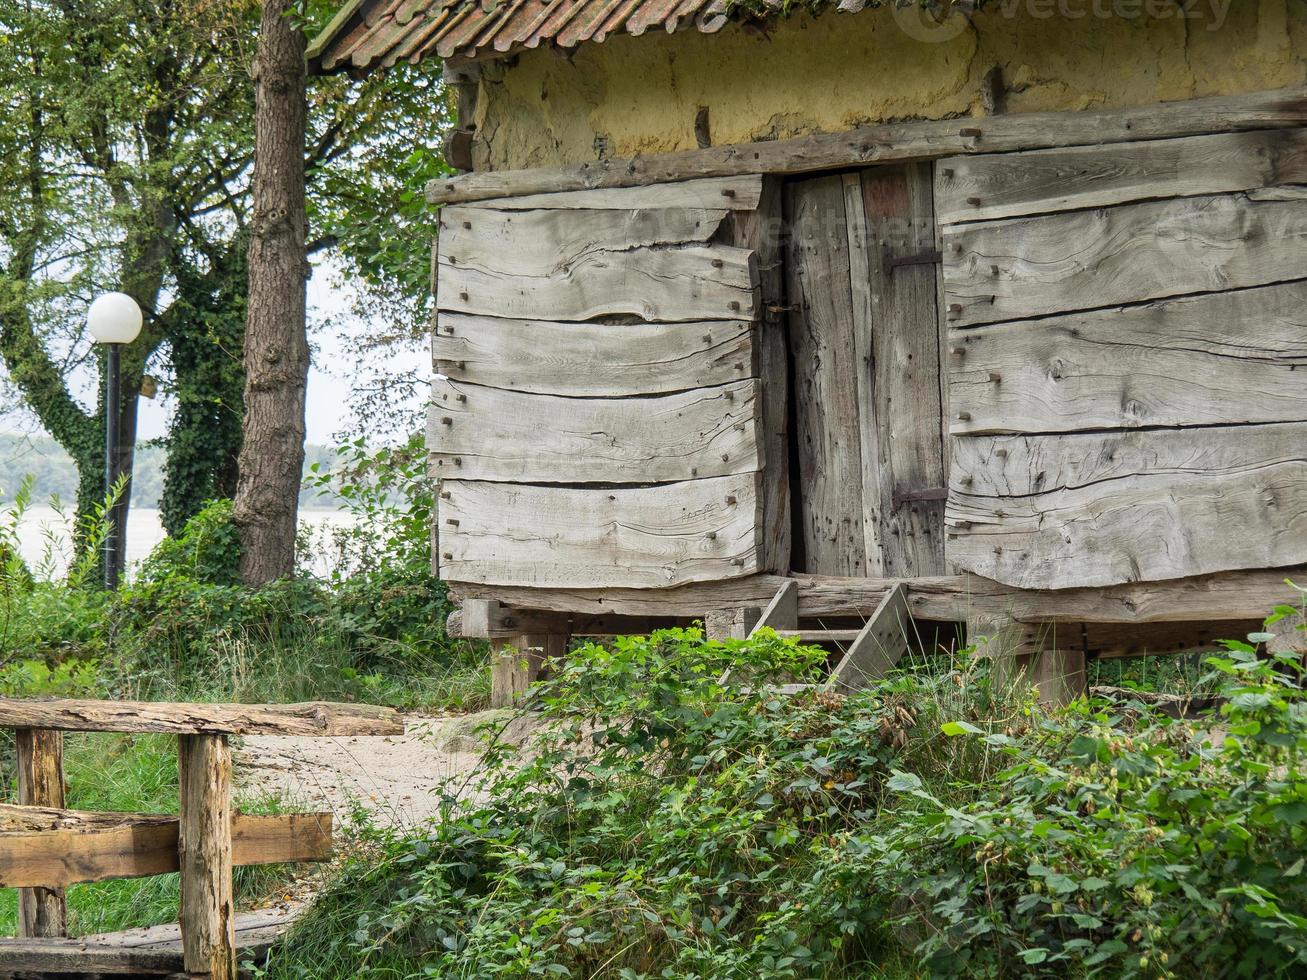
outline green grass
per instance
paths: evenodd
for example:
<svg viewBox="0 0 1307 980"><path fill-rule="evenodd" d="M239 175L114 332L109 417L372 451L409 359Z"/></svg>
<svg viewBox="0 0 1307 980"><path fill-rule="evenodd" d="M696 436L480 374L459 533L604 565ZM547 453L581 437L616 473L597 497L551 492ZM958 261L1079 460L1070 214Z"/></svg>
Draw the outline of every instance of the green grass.
<svg viewBox="0 0 1307 980"><path fill-rule="evenodd" d="M65 766L69 808L101 811L175 813L178 809L176 737L161 735L129 736L91 733L66 735ZM177 873L142 878L107 881L75 885L68 889L69 927L73 936L176 921L179 909L179 883ZM236 869L235 886L238 906L247 907L252 901L276 891L287 876L287 865ZM16 934L17 892L11 888L0 890L0 935ZM280 802L270 798L237 798L243 812L279 813ZM7 773L8 800L14 801L12 773ZM3 755L12 767L12 741L8 741Z"/></svg>
<svg viewBox="0 0 1307 980"><path fill-rule="evenodd" d="M271 634L242 630L215 638L205 664L194 665L161 649L151 658L130 656L120 661L126 669L122 676L109 678L110 686L142 700L230 701L244 703L289 703L314 700L371 703L418 711L476 711L489 705L489 675L484 644L453 640L438 654L396 642L380 644L381 652L370 655L368 666L360 668L358 653L346 637L324 636L301 627L284 627Z"/></svg>

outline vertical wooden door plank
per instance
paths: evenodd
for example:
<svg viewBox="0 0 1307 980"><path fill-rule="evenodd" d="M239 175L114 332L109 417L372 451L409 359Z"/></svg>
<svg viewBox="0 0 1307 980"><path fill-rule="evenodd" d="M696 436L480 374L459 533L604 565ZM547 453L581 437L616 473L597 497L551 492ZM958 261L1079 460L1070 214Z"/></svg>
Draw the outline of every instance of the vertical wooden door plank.
<svg viewBox="0 0 1307 980"><path fill-rule="evenodd" d="M178 737L180 793L179 854L181 885L181 927L184 966L187 973L208 975L214 980L236 980L232 870L231 803L232 759L226 735L184 735Z"/></svg>
<svg viewBox="0 0 1307 980"><path fill-rule="evenodd" d="M63 732L44 729L17 729L15 733L18 774L18 802L22 805L62 808L66 806L63 766ZM59 937L67 935L66 897L62 888L19 888L18 935L27 938Z"/></svg>
<svg viewBox="0 0 1307 980"><path fill-rule="evenodd" d="M851 317L847 329L851 330L861 473L861 529L866 557L866 576L887 575L881 535L883 523L882 496L879 491L881 461L887 449L881 445L882 428L874 423L876 402L875 351L879 309L882 299L872 288L882 286L882 276L873 273L873 265L881 261L884 243L875 237L879 229L872 227L864 203L861 171L842 174L850 269Z"/></svg>
<svg viewBox="0 0 1307 980"><path fill-rule="evenodd" d="M936 302L938 265L921 259L935 248L932 175L930 163L863 170L861 180L869 236L884 248L883 261L869 263L874 317L872 344L872 404L860 404L861 425L877 429L878 460L864 471L878 474L878 485L864 485L863 492L879 515L884 575L892 577L930 576L944 573L943 545L944 499L913 499L914 494L945 487L943 456L940 383L940 340ZM912 264L890 265L893 259L917 258Z"/></svg>
<svg viewBox="0 0 1307 980"><path fill-rule="evenodd" d="M788 404L789 370L784 313L785 291L780 230L782 225L782 186L778 177L763 177L757 209L732 212L723 227L724 242L755 251L758 265L761 315L754 344L761 383L761 407L754 410L759 423L758 449L762 464L762 522L759 559L760 570L783 574L790 571L793 535L791 518Z"/></svg>
<svg viewBox="0 0 1307 980"><path fill-rule="evenodd" d="M867 574L867 552L862 527L862 472L857 391L857 362L850 325L853 318L848 234L842 178L837 175L800 181L787 185L787 217L791 235L787 252L787 283L790 312L789 329L794 371L799 504L797 510L804 550L803 572L857 577Z"/></svg>

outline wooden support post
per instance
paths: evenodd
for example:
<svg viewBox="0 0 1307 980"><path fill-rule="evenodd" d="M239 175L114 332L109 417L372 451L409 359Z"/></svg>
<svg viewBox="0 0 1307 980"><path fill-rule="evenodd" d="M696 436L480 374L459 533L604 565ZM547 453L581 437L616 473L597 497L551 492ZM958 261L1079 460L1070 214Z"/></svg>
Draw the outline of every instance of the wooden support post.
<svg viewBox="0 0 1307 980"><path fill-rule="evenodd" d="M540 676L546 661L562 657L566 652L569 637L565 634L529 634L507 639L496 639L491 641L492 652L491 707L505 707L513 705Z"/></svg>
<svg viewBox="0 0 1307 980"><path fill-rule="evenodd" d="M762 614L761 607L750 606L733 609L713 610L708 612L704 618L705 637L710 640L745 639L750 635Z"/></svg>
<svg viewBox="0 0 1307 980"><path fill-rule="evenodd" d="M992 659L991 673L997 683L1004 685L1015 684L1025 679L1029 668L1028 646L1023 626L1008 614L989 608L975 608L969 611L965 622L966 630L966 643L974 649L976 656Z"/></svg>
<svg viewBox="0 0 1307 980"><path fill-rule="evenodd" d="M966 619L967 642L977 647L977 655L993 658L993 676L1002 684L1031 684L1038 690L1040 702L1047 706L1063 705L1082 695L1086 689L1086 659L1082 642L1077 642L1080 632L1067 625L1019 622L1009 615L991 610L976 610Z"/></svg>
<svg viewBox="0 0 1307 980"><path fill-rule="evenodd" d="M63 764L63 732L45 729L19 728L15 732L18 769L18 802L22 805L61 808L65 807L65 794ZM27 939L67 936L66 893L60 888L34 887L19 889L18 935Z"/></svg>
<svg viewBox="0 0 1307 980"><path fill-rule="evenodd" d="M1029 680L1037 688L1040 702L1047 706L1059 706L1067 704L1084 694L1086 690L1086 657L1083 649L1066 649L1048 648L1029 655Z"/></svg>
<svg viewBox="0 0 1307 980"><path fill-rule="evenodd" d="M180 794L179 857L181 884L181 929L185 972L223 980L236 980L236 969L232 870L231 755L226 735L183 735L178 737Z"/></svg>

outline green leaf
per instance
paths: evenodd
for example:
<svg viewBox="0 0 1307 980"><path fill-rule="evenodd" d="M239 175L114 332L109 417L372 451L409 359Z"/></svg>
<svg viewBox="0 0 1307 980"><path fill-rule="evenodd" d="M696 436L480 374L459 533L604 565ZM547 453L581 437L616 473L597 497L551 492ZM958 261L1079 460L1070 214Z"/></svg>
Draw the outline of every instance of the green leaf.
<svg viewBox="0 0 1307 980"><path fill-rule="evenodd" d="M886 784L886 788L892 792L903 793L911 793L922 789L923 785L920 779L916 775L892 769L891 777Z"/></svg>
<svg viewBox="0 0 1307 980"><path fill-rule="evenodd" d="M983 734L982 729L964 721L955 721L946 723L941 726L941 730L943 734L950 737L954 737L966 734Z"/></svg>

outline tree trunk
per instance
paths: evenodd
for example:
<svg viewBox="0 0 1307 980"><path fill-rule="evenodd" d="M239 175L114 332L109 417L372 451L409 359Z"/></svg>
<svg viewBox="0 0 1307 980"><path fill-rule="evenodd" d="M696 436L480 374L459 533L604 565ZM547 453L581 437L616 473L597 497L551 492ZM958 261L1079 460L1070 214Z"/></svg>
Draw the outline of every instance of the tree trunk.
<svg viewBox="0 0 1307 980"><path fill-rule="evenodd" d="M245 415L234 516L242 540L241 575L246 584L259 585L293 573L298 499L303 467L305 392L309 359L306 332L306 283L304 163L305 119L305 39L286 14L291 12L288 0L265 0L253 73L256 85L256 128L252 231L249 253L249 294L244 353L246 376Z"/></svg>

